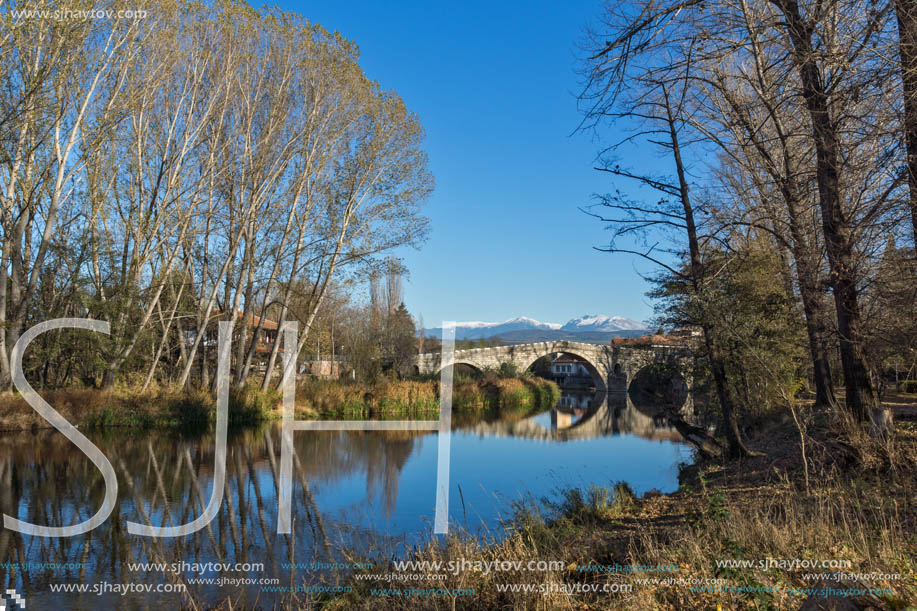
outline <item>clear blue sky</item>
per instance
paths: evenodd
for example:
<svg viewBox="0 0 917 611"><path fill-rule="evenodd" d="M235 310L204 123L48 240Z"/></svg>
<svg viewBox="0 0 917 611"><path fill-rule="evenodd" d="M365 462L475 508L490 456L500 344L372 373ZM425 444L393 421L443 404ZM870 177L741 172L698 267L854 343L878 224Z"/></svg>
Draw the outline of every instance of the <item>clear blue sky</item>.
<svg viewBox="0 0 917 611"><path fill-rule="evenodd" d="M610 177L592 169L599 144L589 134L572 134L580 121L575 98L580 78L576 73L576 43L601 10L601 1L465 2L314 0L303 2L284 1L279 5L354 40L361 49L361 64L369 76L399 93L425 126L431 168L437 188L426 210L433 228L429 239L420 251L400 251L411 274L405 283L405 303L414 316L422 315L426 327L437 326L441 320L501 320L522 315L557 323L584 314L609 314L644 320L653 314L640 273L652 272L652 267L629 256L600 253L591 247L607 244L609 236L601 223L576 209L589 203L593 193L610 190ZM651 152L644 163L660 164Z"/></svg>

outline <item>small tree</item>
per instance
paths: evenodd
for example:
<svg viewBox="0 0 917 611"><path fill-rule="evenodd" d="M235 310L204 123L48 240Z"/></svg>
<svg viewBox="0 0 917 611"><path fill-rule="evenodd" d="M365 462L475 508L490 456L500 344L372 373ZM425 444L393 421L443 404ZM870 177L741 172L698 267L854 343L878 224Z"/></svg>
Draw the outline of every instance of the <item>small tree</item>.
<svg viewBox="0 0 917 611"><path fill-rule="evenodd" d="M416 332L413 320L404 303L400 303L393 313L389 316L383 334L382 354L385 361L391 364L392 369L401 377L410 376L413 370L415 351Z"/></svg>

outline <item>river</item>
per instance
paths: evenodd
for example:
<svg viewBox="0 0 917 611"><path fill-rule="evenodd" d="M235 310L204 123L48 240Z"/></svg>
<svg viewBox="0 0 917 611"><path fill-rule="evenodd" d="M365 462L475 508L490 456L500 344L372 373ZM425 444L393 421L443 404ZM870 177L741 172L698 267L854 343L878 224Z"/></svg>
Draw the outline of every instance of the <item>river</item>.
<svg viewBox="0 0 917 611"><path fill-rule="evenodd" d="M31 608L121 608L176 607L183 599L179 593L119 593L125 584L166 588L177 581L173 571L155 567L130 567L135 563L173 563L198 604L213 605L231 596L234 604L272 606L276 596L264 583L240 584L237 580L279 580L275 585L298 585L335 572L290 568L290 564L344 562L343 549L368 558L392 557L432 538L438 446L435 431L296 432L293 480L293 535L277 535L277 483L280 458L280 425L275 423L229 432L225 492L220 513L206 528L185 537L156 539L127 534L126 521L173 526L194 520L209 499L213 476L214 434L112 429L87 433L113 464L119 480L118 502L108 520L90 533L69 538L28 537L4 528L0 533L0 561L5 587L25 595ZM455 423L451 441L449 528L499 538L501 520L511 518L516 502L554 496L560 488L626 481L638 495L652 489L667 492L677 489L677 464L691 460L691 451L660 418L643 414L629 403L612 410L603 398L569 394L551 409L523 420ZM46 431L4 434L0 454L0 504L4 513L37 524L60 526L88 519L101 504L105 491L100 471L59 432ZM196 573L194 563L254 564ZM89 591L82 593L54 593L51 588L84 583ZM210 579L209 583L188 583L187 579Z"/></svg>

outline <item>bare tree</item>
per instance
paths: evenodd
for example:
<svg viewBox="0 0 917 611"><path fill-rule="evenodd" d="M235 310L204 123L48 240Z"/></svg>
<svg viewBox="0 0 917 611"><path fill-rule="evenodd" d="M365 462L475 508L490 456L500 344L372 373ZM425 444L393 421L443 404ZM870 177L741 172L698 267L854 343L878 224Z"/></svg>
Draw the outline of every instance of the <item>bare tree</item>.
<svg viewBox="0 0 917 611"><path fill-rule="evenodd" d="M692 198L683 140L690 140L690 122L686 117L693 46L680 50L676 44L663 60L664 68L660 70L650 49L655 50L653 39L659 35L664 24L686 9L700 3L690 0L669 4L643 4L636 13L608 5L602 31L592 33L586 49L588 55L585 68L586 83L580 100L584 107L584 126L598 127L604 121L629 121L636 125L631 136L605 150L601 169L617 178L632 180L655 191L659 200L635 201L619 188L600 199L600 205L612 210L612 216L593 213L613 228L614 236L606 251L635 254L655 263L688 283L695 295L702 298L708 273L703 255L711 236L700 233L701 211ZM700 323L722 416L723 429L731 457L748 456L739 428L737 409L728 389L720 331L712 319L701 317ZM621 166L610 156L621 146L641 139L663 150L672 163L676 176L650 175ZM640 249L620 245L621 240L650 235L657 231L666 232L671 239L668 246L661 246L659 241ZM678 269L680 260L686 262L684 269Z"/></svg>
<svg viewBox="0 0 917 611"><path fill-rule="evenodd" d="M749 17L748 5L743 3L738 14L735 38L718 36L725 48L708 55L704 65L697 65L690 78L696 85L692 123L697 131L720 148L722 159L712 169L718 179L733 195L717 213L723 223L759 228L770 233L791 253L809 341L817 406L834 406L836 402L830 370L830 329L824 295L820 235L817 230L813 177L810 167L811 147L807 145L806 125L798 120L799 113L794 112L793 91L788 86L787 68L771 62L762 48L761 33ZM726 71L720 58L736 55L739 49L744 50L751 61ZM783 208L774 206L782 200Z"/></svg>
<svg viewBox="0 0 917 611"><path fill-rule="evenodd" d="M10 45L4 53L3 90L8 97L4 100L6 140L0 172L0 212L3 231L3 246L0 261L0 320L5 332L0 339L0 386L10 388L9 355L22 329L36 293L62 206L72 195L86 161L106 138L100 136L119 125L117 102L144 33L152 24L139 18L118 20L110 26L101 20L58 20L11 16L0 21L0 39Z"/></svg>
<svg viewBox="0 0 917 611"><path fill-rule="evenodd" d="M864 19L852 19L842 25L823 12L826 7L810 6L811 14L805 15L796 0L771 0L783 19L772 23L785 33L789 42L791 59L799 74L800 92L804 100L811 126L811 136L815 151L815 166L819 205L830 270L830 281L834 295L841 358L845 383L845 400L847 407L858 420L865 421L871 412L879 408L866 359L859 299L859 275L856 260L857 237L855 223L845 202L840 171L844 154L842 126L838 117L844 102L837 99L852 88L843 80L848 73L847 66L855 65L861 55L881 33L883 19L887 18L882 9L870 11ZM857 5L842 7L839 2L834 8L844 9L849 18ZM847 87L838 87L838 80ZM855 82L854 87L866 84Z"/></svg>
<svg viewBox="0 0 917 611"><path fill-rule="evenodd" d="M906 147L911 219L915 247L917 247L917 0L897 0L895 4L899 39L900 75L902 85L903 109L903 123Z"/></svg>
<svg viewBox="0 0 917 611"><path fill-rule="evenodd" d="M299 319L303 343L330 287L381 263L379 259L397 246L420 243L428 225L420 211L432 188L419 122L398 96L365 77L354 43L292 14L234 4L196 5L171 1L147 8L144 18L60 20L6 10L0 17L0 223L0 387L10 386L9 352L29 318L66 313L108 320L112 336L95 341L105 357L86 380L101 372L106 388L121 374L142 372L145 387L153 383L160 359L175 357L179 385L187 385L197 364L204 384L209 383L208 326L219 318L237 322L233 369L236 384L245 384L258 352L268 312L280 308L280 320ZM114 10L134 7L112 0L105 6ZM66 279L50 273L54 265L66 269Z"/></svg>
<svg viewBox="0 0 917 611"><path fill-rule="evenodd" d="M705 164L712 171L710 188L729 190L747 204L725 214L727 223L767 230L791 253L808 329L818 395L822 404L831 404L826 315L821 301L822 251L827 264L827 281L832 289L847 408L861 421L878 406L866 356L868 336L864 329L859 296L872 277L885 232L896 231L902 211L900 192L905 173L899 172L895 106L883 55L888 50L890 6L847 0L802 5L793 0L725 0L713 3L675 2L643 2L623 8L608 6L605 30L592 39L587 121L620 117L621 92L632 94L625 99L644 121L654 120L641 97L647 83L670 85L683 80L676 116L690 125L702 151L716 145L721 155ZM632 219L633 227L652 230L665 224ZM655 132L639 130L628 142ZM780 209L773 205L774 194L783 202Z"/></svg>

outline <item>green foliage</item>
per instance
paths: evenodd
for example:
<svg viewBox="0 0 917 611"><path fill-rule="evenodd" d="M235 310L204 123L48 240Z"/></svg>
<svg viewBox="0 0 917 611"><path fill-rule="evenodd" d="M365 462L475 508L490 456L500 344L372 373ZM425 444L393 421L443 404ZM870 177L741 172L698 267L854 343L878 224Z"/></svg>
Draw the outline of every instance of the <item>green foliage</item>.
<svg viewBox="0 0 917 611"><path fill-rule="evenodd" d="M169 411L171 416L175 422L183 426L200 426L208 424L215 415L215 406L213 401L209 396L202 394L192 394L182 395L171 401L169 405ZM234 393L230 393L231 398Z"/></svg>
<svg viewBox="0 0 917 611"><path fill-rule="evenodd" d="M500 364L498 371L498 376L505 379L508 378L514 378L519 377L520 374L516 365L508 362L504 362Z"/></svg>
<svg viewBox="0 0 917 611"><path fill-rule="evenodd" d="M196 391L173 393L152 393L140 394L132 389L115 394L108 394L97 391L81 391L96 394L103 403L89 409L85 413L75 417L74 422L87 428L138 427L143 428L156 427L207 428L216 421L216 402L208 392ZM229 423L235 425L254 424L273 417L280 400L279 391L263 392L253 386L240 389L232 388L229 393L228 416Z"/></svg>
<svg viewBox="0 0 917 611"><path fill-rule="evenodd" d="M257 423L270 417L281 400L280 392L276 390L262 391L257 388L247 386L240 389L234 388L230 390L229 401L229 422L235 424L244 424Z"/></svg>
<svg viewBox="0 0 917 611"><path fill-rule="evenodd" d="M880 387L892 386L898 377L901 392L917 392L917 383L900 380L917 372L917 351L913 348L917 342L917 286L914 281L917 276L917 260L904 249L898 248L890 235L877 270L877 277L871 292L875 299L875 305L868 310L870 317L868 326L872 340L869 344L869 360L878 370Z"/></svg>
<svg viewBox="0 0 917 611"><path fill-rule="evenodd" d="M625 515L636 506L636 497L628 483L622 481L615 483L611 489L593 484L586 489L572 488L561 490L557 500L546 498L542 500L543 504L555 513L556 517L561 517L580 522L588 522L606 520Z"/></svg>
<svg viewBox="0 0 917 611"><path fill-rule="evenodd" d="M715 522L722 522L726 520L730 514L726 507L726 499L725 492L720 488L715 491L708 499L708 505L706 515L709 519Z"/></svg>
<svg viewBox="0 0 917 611"><path fill-rule="evenodd" d="M439 410L438 391L439 379L413 380L390 380L386 378L380 378L372 383L355 382L350 380L320 379L309 380L297 387L297 407L305 407L308 415L324 414L357 419L372 417L406 416L419 413Z"/></svg>
<svg viewBox="0 0 917 611"><path fill-rule="evenodd" d="M768 239L751 240L741 248L729 253L715 251L707 254L706 269L716 271L703 280L700 291L695 291L691 283L667 273L655 279L656 287L648 294L657 300L656 312L665 324L675 327L696 326L716 331L714 340L728 356L724 364L729 384L728 390L746 414L765 414L783 406L783 397L792 397L803 388L809 364L804 323L795 298L784 279L790 273ZM699 359L695 373L695 393L701 395L710 392L711 377L705 360Z"/></svg>
<svg viewBox="0 0 917 611"><path fill-rule="evenodd" d="M491 416L522 418L544 410L556 404L560 397L560 389L555 383L539 378L501 378L493 370L485 373L482 377L455 384L453 392L453 404L456 409L475 412L488 412Z"/></svg>
<svg viewBox="0 0 917 611"><path fill-rule="evenodd" d="M381 354L399 376L404 377L413 374L413 359L417 352L415 335L416 331L413 320L403 302L387 318L382 337L382 347Z"/></svg>

